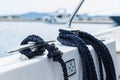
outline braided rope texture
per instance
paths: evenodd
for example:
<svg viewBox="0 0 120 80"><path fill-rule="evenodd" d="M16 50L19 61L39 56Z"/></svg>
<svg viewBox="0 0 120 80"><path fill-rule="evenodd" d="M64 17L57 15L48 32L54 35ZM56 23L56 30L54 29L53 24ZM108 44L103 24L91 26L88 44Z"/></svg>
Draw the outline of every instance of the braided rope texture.
<svg viewBox="0 0 120 80"><path fill-rule="evenodd" d="M85 32L79 31L78 34L78 36L82 38L87 44L92 45L95 50L97 54L100 59L100 60L98 61L102 61L105 69L106 76L106 80L116 80L116 74L114 65L111 55L109 51L102 41L101 41L97 39L91 35ZM101 71L101 80L103 80L103 76L102 78L103 75ZM102 65L101 62L99 62L100 64L101 65Z"/></svg>
<svg viewBox="0 0 120 80"><path fill-rule="evenodd" d="M74 34L69 31L63 30L58 30L60 31L59 36L57 39L58 39L58 42L59 40L62 44L75 47L78 47L79 53L81 58L83 71L83 80L98 80L97 77L96 71L92 56L90 53L90 51L89 51L87 46L86 45L86 44L81 38Z"/></svg>
<svg viewBox="0 0 120 80"><path fill-rule="evenodd" d="M56 44L49 44L46 42L40 37L36 35L30 35L22 41L21 44L22 45L28 44L30 42L34 42L36 46L37 45L40 45L38 46L37 46L36 50L32 51L31 48L23 49L25 50L20 51L20 53L25 55L26 56L30 59L34 57L39 55L43 55L44 51L47 50L48 52L47 58L48 56L48 58L52 58L54 62L59 62L62 68L64 79L64 80L68 80L68 77L66 65L63 59L62 58L63 53L54 45Z"/></svg>
<svg viewBox="0 0 120 80"><path fill-rule="evenodd" d="M31 48L23 49L25 50L20 51L20 53L25 55L26 56L30 59L36 56L41 55L42 55L45 50L43 46L38 46L35 51L32 51ZM30 42L35 42L35 45L43 44L44 42L44 40L38 36L36 35L30 35L24 39L21 43L21 45L24 45L29 43Z"/></svg>
<svg viewBox="0 0 120 80"><path fill-rule="evenodd" d="M85 57L81 55L88 53L86 52L88 52L88 49L86 48L84 48L86 44L88 44L92 46L93 46L93 47L95 50L97 54L99 62L100 78L100 80L104 80L102 63L103 63L105 70L106 76L106 80L116 80L116 74L115 69L111 55L109 51L105 45L104 46L103 42L97 39L91 35L85 32L79 31L72 33L74 32L63 30L59 30L60 32L58 39L58 42L59 40L62 44L70 46L78 47L79 53L80 53L83 67L83 79L84 80L84 77L92 77L96 77L96 74L95 69L92 58L90 61L92 61L87 63L87 59L88 56ZM93 68L94 72L91 69L91 71L89 70L85 70L89 68L89 67ZM94 79L90 78L88 79L88 78L86 79L88 80L93 80L98 79L96 78ZM94 73L94 75L92 74L90 75L92 76L88 75L90 73ZM84 66L88 65L89 66L85 67ZM86 61L83 60L85 60L86 58ZM93 65L92 67L90 66ZM86 71L88 72L85 72Z"/></svg>

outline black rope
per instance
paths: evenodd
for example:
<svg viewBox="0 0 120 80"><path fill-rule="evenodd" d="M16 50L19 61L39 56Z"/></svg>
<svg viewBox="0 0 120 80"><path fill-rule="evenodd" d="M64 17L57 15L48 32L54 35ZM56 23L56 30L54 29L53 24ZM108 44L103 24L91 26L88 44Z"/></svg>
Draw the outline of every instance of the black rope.
<svg viewBox="0 0 120 80"><path fill-rule="evenodd" d="M43 53L46 49L48 52L48 56L47 54L48 58L53 58L53 61L58 62L59 62L62 68L64 79L64 80L68 80L68 77L66 65L63 59L62 60L62 55L63 53L53 44L49 44L43 40L43 39L38 36L34 35L31 35L29 36L22 41L21 44L22 45L28 44L30 42L34 42L36 46L37 45L40 45L38 46L37 47L33 52L31 48L23 49L25 50L20 51L20 53L25 55L30 59L34 57L39 55L43 55Z"/></svg>
<svg viewBox="0 0 120 80"><path fill-rule="evenodd" d="M48 58L53 58L53 61L57 61L61 64L64 77L64 80L68 80L68 77L66 65L62 58L62 54L64 54L60 51L58 49L54 44L50 44L52 45L48 45L45 47L48 51L48 56L47 54Z"/></svg>
<svg viewBox="0 0 120 80"><path fill-rule="evenodd" d="M95 43L94 43L94 40L92 44L88 39L88 37L86 36L84 39L83 37L81 37L80 33L82 31L76 30L76 31L70 31L78 36L84 40L86 44L88 44L88 45L92 45L92 47L94 48L97 54L97 57L98 57L98 62L99 62L99 73L100 73L100 80L104 80L104 77L103 77L102 60L100 56L100 51L98 50L99 46L94 45ZM87 35L88 33L86 33ZM91 35L91 36L93 36ZM85 33L85 32L84 33ZM89 35L90 35L90 34ZM87 37L87 38L86 37ZM86 39L85 38L86 38Z"/></svg>
<svg viewBox="0 0 120 80"><path fill-rule="evenodd" d="M39 55L43 55L43 53L45 50L46 49L42 46L38 46L35 51L31 51L33 50L30 48L25 49L21 51L20 52L20 53L25 55L30 59L34 57ZM30 42L34 42L36 44L34 45L39 45L40 43L40 45L44 43L44 40L38 36L36 35L30 35L22 41L21 44L22 45L28 44Z"/></svg>
<svg viewBox="0 0 120 80"><path fill-rule="evenodd" d="M80 43L78 41L74 39L75 40L72 40L70 41L70 37L69 39L70 35L69 37L67 36L66 35L66 34L73 35L75 35L71 37L77 36L83 40L84 40L85 43L91 45L92 45L96 52L98 57L99 63L100 76L100 80L104 80L103 74L102 63L103 63L105 70L106 76L106 80L116 80L116 74L115 69L112 58L109 51L105 45L104 46L103 42L97 39L91 35L85 32L79 31L72 32L63 30L60 30L61 33L60 34L58 38L59 41L63 44L70 45L71 47L70 43L72 41L72 44L75 44L73 42ZM84 72L83 75L85 75Z"/></svg>
<svg viewBox="0 0 120 80"><path fill-rule="evenodd" d="M81 58L83 71L83 80L98 80L97 77L96 71L92 56L91 57L90 51L89 51L87 46L86 45L86 44L81 38L69 31L63 30L58 30L60 31L59 36L57 39L58 39L58 42L59 40L62 44L75 47L78 47L79 53Z"/></svg>
<svg viewBox="0 0 120 80"><path fill-rule="evenodd" d="M101 41L97 39L91 35L85 32L80 31L79 30L77 35L83 39L87 44L92 45L96 52L98 56L100 68L100 72L101 80L103 80L103 76L102 65L102 61L105 69L106 75L106 80L116 80L116 74L114 65L111 55L109 51L102 41Z"/></svg>

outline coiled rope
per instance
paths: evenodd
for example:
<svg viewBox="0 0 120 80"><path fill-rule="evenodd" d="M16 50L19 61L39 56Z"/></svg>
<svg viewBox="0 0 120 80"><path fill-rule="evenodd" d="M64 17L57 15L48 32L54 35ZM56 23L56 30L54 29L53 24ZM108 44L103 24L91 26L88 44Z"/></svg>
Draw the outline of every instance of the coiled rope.
<svg viewBox="0 0 120 80"><path fill-rule="evenodd" d="M61 43L67 45L71 46L75 46L80 43L81 43L81 42L73 38L78 37L82 40L84 40L85 43L91 45L92 45L96 52L98 57L99 62L100 74L100 80L101 80L105 79L103 77L102 63L102 61L105 69L106 76L106 80L116 80L116 75L114 66L112 58L109 51L106 46L102 43L103 42L97 39L91 35L85 32L80 31L76 31L78 32L76 33L69 31L64 30L60 30L60 33L58 39ZM85 71L83 68L83 70L83 76L87 74L87 73L84 72ZM78 46L77 46L79 50L80 54L81 52ZM94 80L92 79L87 79L90 80ZM90 67L90 65L87 66ZM95 77L97 76L92 76ZM84 63L83 61L82 63ZM89 62L88 64L90 64ZM89 77L88 75L87 77ZM82 60L82 57L81 58ZM84 64L83 65L84 67Z"/></svg>
<svg viewBox="0 0 120 80"><path fill-rule="evenodd" d="M76 32L79 33L77 35L83 39L87 44L92 45L96 52L98 57L100 68L100 72L101 80L103 80L103 74L101 73L103 73L102 69L102 65L101 61L102 61L105 69L106 76L106 80L116 80L116 74L114 65L111 55L109 51L102 41L101 41L97 39L91 35L85 32L80 31Z"/></svg>
<svg viewBox="0 0 120 80"><path fill-rule="evenodd" d="M78 47L79 53L81 58L83 71L83 80L98 80L97 77L96 71L92 56L91 57L90 51L89 51L87 46L86 45L86 44L81 38L69 31L63 30L58 30L60 31L59 36L57 39L58 39L58 42L59 40L62 44L75 47Z"/></svg>
<svg viewBox="0 0 120 80"><path fill-rule="evenodd" d="M31 35L29 36L22 41L21 44L22 45L28 44L30 42L34 42L36 46L37 45L38 45L36 49L34 51L30 48L25 49L21 51L20 52L20 53L25 55L26 56L30 59L34 57L39 55L43 55L43 53L46 49L48 52L47 58L48 57L49 58L53 58L53 61L58 62L59 62L62 68L64 79L64 80L68 80L68 77L66 65L63 59L62 60L62 55L63 53L54 45L56 44L49 44L43 40L43 39L36 35Z"/></svg>

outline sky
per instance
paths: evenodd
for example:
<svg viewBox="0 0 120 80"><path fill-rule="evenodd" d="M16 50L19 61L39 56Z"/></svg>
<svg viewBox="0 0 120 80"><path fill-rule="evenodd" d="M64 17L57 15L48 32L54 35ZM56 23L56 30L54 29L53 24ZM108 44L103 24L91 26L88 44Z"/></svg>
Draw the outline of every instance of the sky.
<svg viewBox="0 0 120 80"><path fill-rule="evenodd" d="M29 12L53 12L57 10L58 9L63 8L67 9L68 14L69 13L72 13L76 6L79 2L81 0L0 0L0 15L13 14L19 14ZM104 12L106 10L113 10L111 11L115 10L120 12L120 7L119 2L120 4L120 0L85 0L85 1L82 6L80 10L79 9L79 13L95 13Z"/></svg>

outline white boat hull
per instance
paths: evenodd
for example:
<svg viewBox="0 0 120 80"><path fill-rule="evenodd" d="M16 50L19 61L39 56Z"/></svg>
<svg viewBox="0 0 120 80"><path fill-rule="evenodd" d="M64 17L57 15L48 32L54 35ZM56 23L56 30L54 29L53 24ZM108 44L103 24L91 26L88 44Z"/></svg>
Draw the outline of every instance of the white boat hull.
<svg viewBox="0 0 120 80"><path fill-rule="evenodd" d="M55 62L54 62L50 59L48 59L46 55L42 56L36 57L34 59L23 61L22 62L17 60L16 58L15 61L17 61L8 65L4 65L0 67L0 79L3 80L63 80L63 75L61 67L59 63ZM73 59L75 60L75 74L71 75L69 78L69 80L82 80L82 67L81 62L77 48L73 47L70 47L64 46L58 43L56 43L56 44L63 53L64 53L63 58L65 62L66 62ZM118 69L116 57L117 57L115 46L115 41L112 39L108 39L105 41L104 42L110 51L113 58L116 69L116 71L118 71L117 69ZM93 57L95 64L97 72L98 76L99 75L98 68L98 62L95 52L91 46L88 46L91 53ZM117 79L118 77L118 72L117 73ZM17 53L16 56L18 56Z"/></svg>

